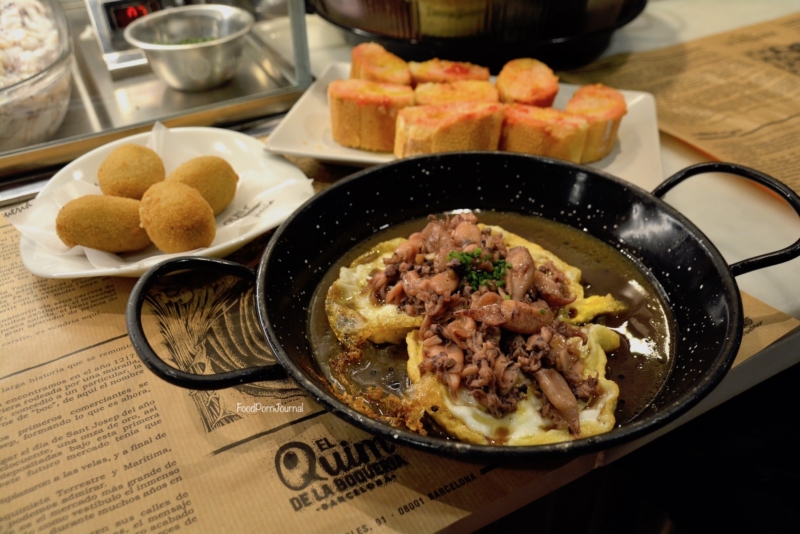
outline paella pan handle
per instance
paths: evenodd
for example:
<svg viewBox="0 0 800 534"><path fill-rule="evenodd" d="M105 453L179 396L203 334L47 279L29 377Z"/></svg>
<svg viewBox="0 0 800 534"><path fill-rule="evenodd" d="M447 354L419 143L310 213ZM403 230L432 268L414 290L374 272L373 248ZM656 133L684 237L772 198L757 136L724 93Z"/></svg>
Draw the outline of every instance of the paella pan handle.
<svg viewBox="0 0 800 534"><path fill-rule="evenodd" d="M653 190L652 194L660 198L675 186L692 176L705 173L715 172L728 173L742 177L760 184L777 194L784 200L800 215L800 197L790 188L773 177L745 166L730 163L716 162L706 162L687 167L668 178ZM761 255L734 263L729 267L732 274L736 276L766 267L782 263L800 256L800 239L793 244L774 252Z"/></svg>
<svg viewBox="0 0 800 534"><path fill-rule="evenodd" d="M176 272L196 269L237 276L247 280L255 281L256 275L252 269L234 262L219 259L196 257L179 257L162 262L149 270L138 280L133 289L126 308L126 319L129 335L134 349L147 368L160 378L178 386L198 390L222 389L242 384L270 380L282 379L287 376L283 368L277 363L263 366L246 368L212 375L200 375L179 370L162 360L153 350L144 333L141 315L142 309L148 293L153 284L163 276Z"/></svg>

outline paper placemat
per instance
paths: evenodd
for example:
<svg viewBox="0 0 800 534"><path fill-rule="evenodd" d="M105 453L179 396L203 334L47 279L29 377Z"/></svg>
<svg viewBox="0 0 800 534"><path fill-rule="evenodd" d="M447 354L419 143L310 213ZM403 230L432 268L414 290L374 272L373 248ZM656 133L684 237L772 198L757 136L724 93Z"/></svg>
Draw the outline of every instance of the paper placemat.
<svg viewBox="0 0 800 534"><path fill-rule="evenodd" d="M0 401L0 532L76 532L433 532L455 524L475 527L542 496L601 465L602 455L591 455L551 465L507 467L466 463L424 453L363 433L323 410L290 380L260 383L257 388L204 392L184 390L161 381L145 369L129 343L125 323L125 306L134 281L117 277L59 280L36 278L25 269L19 258L19 233L10 223L0 218L0 275L3 305L0 318ZM799 322L745 295L744 304L748 321L737 365L798 326ZM236 253L238 261L256 261L267 235ZM189 306L193 300L176 291L169 304ZM235 286L214 285L205 296L211 306L217 293ZM208 343L217 335L211 330L180 334L200 336ZM184 321L149 328L186 328L193 323ZM197 352L185 356L194 362L208 362Z"/></svg>
<svg viewBox="0 0 800 534"><path fill-rule="evenodd" d="M602 59L584 68L558 74L561 80L573 83L602 83L610 86L649 92L655 96L660 129L719 159L752 167L774 176L800 193L800 146L796 141L800 134L800 55L798 41L800 13L767 22L742 28L682 44L643 53L621 54Z"/></svg>

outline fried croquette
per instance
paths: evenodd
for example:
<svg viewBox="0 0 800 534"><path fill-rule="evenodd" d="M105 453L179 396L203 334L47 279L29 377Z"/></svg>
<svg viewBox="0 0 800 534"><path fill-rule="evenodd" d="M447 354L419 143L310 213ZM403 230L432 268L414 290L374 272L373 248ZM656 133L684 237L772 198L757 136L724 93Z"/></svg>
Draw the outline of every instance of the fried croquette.
<svg viewBox="0 0 800 534"><path fill-rule="evenodd" d="M56 216L56 231L59 238L70 248L78 245L111 253L127 252L140 250L150 245L151 241L144 229L140 228L139 200L106 195L86 195L72 200L62 207Z"/></svg>
<svg viewBox="0 0 800 534"><path fill-rule="evenodd" d="M100 165L97 177L99 186L103 194L140 200L150 186L165 179L165 169L161 158L152 150L144 146L132 144L126 144L118 147L111 152Z"/></svg>
<svg viewBox="0 0 800 534"><path fill-rule="evenodd" d="M153 184L143 196L139 212L142 226L155 245L162 251L168 253L182 252L210 246L216 234L215 220L212 208L197 189L177 181L171 180Z"/></svg>
<svg viewBox="0 0 800 534"><path fill-rule="evenodd" d="M193 187L199 191L212 208L215 216L222 212L230 203L235 195L238 177L231 165L221 157L211 155L197 157L187 161L182 164L169 174L166 180L174 180Z"/></svg>

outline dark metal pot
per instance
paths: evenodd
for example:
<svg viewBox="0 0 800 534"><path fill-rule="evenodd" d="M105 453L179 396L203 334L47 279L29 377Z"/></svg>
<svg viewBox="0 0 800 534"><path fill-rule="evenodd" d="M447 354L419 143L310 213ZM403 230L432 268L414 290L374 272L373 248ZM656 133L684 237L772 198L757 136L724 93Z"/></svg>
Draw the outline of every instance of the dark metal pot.
<svg viewBox="0 0 800 534"><path fill-rule="evenodd" d="M609 44L613 33L637 17L646 6L646 0L470 0L457 2L443 2L439 0L310 0L309 4L324 19L346 30L354 42L375 41L406 60L422 61L434 58L473 62L488 67L495 75L508 60L522 57L533 57L546 63L554 69L568 69L586 64L599 57Z"/></svg>
<svg viewBox="0 0 800 534"><path fill-rule="evenodd" d="M365 431L425 450L473 461L532 461L592 452L629 441L665 425L693 407L720 382L732 364L741 341L743 326L742 302L734 276L800 257L800 240L790 247L728 266L715 247L699 229L659 197L690 176L708 172L724 172L738 175L763 185L780 195L800 215L800 196L771 177L745 167L723 163L706 163L689 167L666 180L652 194L622 180L591 168L538 157L505 153L470 153L447 154L405 159L354 174L313 197L280 226L266 248L257 272L221 259L177 258L154 267L137 282L128 304L127 317L132 344L148 368L163 379L180 386L195 389L215 389L282 377L284 370L331 412ZM307 335L309 301L327 270L353 246L383 228L427 215L465 208L537 215L584 230L639 262L644 273L661 288L674 317L677 332L675 362L665 384L647 412L608 433L584 439L550 445L511 447L474 445L398 430L365 416L333 397L315 364ZM156 357L142 331L141 312L146 292L161 275L194 267L222 271L255 279L257 316L266 338L280 365L246 369L210 376L193 375L175 369Z"/></svg>

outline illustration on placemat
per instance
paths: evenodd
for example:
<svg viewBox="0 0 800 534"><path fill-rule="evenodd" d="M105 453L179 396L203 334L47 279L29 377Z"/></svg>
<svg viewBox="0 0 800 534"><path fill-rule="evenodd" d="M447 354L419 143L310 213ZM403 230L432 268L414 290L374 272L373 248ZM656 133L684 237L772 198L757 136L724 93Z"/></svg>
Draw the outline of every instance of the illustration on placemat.
<svg viewBox="0 0 800 534"><path fill-rule="evenodd" d="M178 369L195 374L216 374L244 368L271 364L275 362L261 331L255 314L254 289L250 283L227 275L208 283L193 284L191 289L166 285L152 289L145 299L151 307L169 358ZM243 418L236 410L236 404L248 396L270 399L275 402L284 402L304 396L304 392L290 379L240 385L228 390L201 391L191 390L191 395L207 433Z"/></svg>

